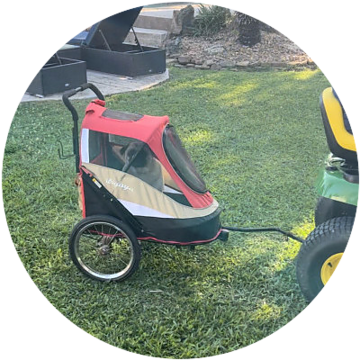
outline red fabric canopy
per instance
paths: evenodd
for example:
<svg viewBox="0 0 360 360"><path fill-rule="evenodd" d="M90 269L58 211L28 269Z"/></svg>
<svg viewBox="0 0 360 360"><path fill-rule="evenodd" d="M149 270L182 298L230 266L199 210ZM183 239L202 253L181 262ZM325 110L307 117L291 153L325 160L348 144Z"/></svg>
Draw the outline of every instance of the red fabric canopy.
<svg viewBox="0 0 360 360"><path fill-rule="evenodd" d="M101 115L106 111L105 102L100 100L95 100L89 104L86 110L84 119L81 128L136 139L141 141L147 143L158 159L167 171L189 202L195 208L203 208L212 204L213 198L209 192L201 194L194 191L182 180L173 168L168 159L165 153L162 141L164 128L169 124L169 120L168 116L161 116L161 117L145 115L137 121L129 120L124 120L112 119Z"/></svg>

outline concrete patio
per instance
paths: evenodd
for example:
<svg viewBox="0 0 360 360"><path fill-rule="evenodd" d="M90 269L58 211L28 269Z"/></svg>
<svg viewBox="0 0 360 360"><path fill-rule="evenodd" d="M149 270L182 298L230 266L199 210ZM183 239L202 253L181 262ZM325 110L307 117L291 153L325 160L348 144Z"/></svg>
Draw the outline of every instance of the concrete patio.
<svg viewBox="0 0 360 360"><path fill-rule="evenodd" d="M133 91L138 91L147 89L168 80L169 76L169 72L167 68L164 73L143 76L139 76L135 78L130 78L125 76L108 74L90 70L87 70L87 81L94 84L105 96ZM54 100L60 100L63 94L61 93L50 95L43 97L26 93L22 98L21 102ZM89 90L76 94L73 98L75 99L90 98L94 97L93 91Z"/></svg>

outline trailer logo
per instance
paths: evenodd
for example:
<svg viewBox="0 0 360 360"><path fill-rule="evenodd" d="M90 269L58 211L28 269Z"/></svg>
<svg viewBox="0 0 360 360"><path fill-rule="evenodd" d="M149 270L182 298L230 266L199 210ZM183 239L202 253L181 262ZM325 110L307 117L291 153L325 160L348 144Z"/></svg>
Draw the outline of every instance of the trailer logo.
<svg viewBox="0 0 360 360"><path fill-rule="evenodd" d="M121 188L122 190L129 191L133 192L134 190L133 188L128 186L128 185L118 182L115 181L109 178L109 179L106 180L106 183L115 187Z"/></svg>

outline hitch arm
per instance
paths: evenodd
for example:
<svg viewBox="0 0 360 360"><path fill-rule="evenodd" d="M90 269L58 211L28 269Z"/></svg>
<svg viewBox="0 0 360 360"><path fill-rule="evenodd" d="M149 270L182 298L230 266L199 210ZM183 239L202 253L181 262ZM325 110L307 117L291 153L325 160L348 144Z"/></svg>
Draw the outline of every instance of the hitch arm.
<svg viewBox="0 0 360 360"><path fill-rule="evenodd" d="M278 232L301 243L305 243L305 240L289 232L283 231L282 229L273 227L261 228L247 228L227 227L221 227L224 229L229 231L240 232L247 232L245 233L254 232Z"/></svg>

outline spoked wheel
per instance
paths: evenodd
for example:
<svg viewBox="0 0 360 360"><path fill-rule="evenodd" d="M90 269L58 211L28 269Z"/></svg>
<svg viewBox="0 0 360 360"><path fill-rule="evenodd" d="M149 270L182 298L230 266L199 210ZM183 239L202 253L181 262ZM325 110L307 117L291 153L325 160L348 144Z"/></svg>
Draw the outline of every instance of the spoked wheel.
<svg viewBox="0 0 360 360"><path fill-rule="evenodd" d="M311 232L302 246L298 255L297 262L297 276L299 284L304 296L309 302L314 299L329 280L339 263L345 250L349 238L351 233L354 220L354 217L338 217L327 221L318 226Z"/></svg>
<svg viewBox="0 0 360 360"><path fill-rule="evenodd" d="M90 216L80 221L74 228L69 240L69 247L71 259L78 268L84 273L91 278L102 281L120 281L124 280L133 274L139 266L141 255L141 250L137 239L131 228L121 221L115 218L108 216Z"/></svg>

